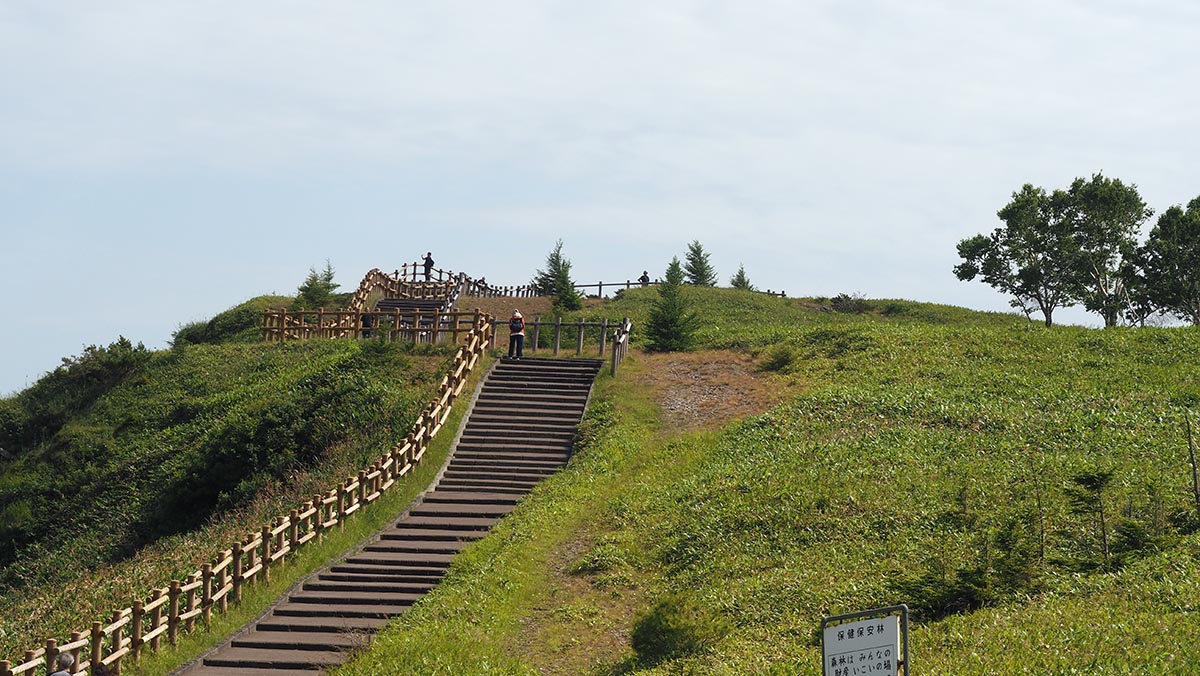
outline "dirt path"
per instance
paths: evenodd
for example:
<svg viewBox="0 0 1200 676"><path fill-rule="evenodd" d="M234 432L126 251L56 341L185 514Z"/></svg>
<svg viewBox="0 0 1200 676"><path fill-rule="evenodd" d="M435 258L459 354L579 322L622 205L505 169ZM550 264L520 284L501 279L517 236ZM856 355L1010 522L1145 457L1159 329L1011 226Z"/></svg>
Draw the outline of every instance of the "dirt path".
<svg viewBox="0 0 1200 676"><path fill-rule="evenodd" d="M638 383L653 392L662 410L665 427L681 432L714 429L750 415L762 413L781 399L784 393L779 383L757 371L755 360L750 355L725 351L702 351L689 353L638 354L637 358L646 363L637 375Z"/></svg>

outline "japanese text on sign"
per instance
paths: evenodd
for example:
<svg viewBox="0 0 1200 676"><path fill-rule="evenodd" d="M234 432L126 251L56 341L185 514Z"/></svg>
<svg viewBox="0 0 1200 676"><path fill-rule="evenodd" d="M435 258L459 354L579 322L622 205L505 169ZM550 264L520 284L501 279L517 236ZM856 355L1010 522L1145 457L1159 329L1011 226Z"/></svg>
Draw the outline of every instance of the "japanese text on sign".
<svg viewBox="0 0 1200 676"><path fill-rule="evenodd" d="M899 617L892 615L831 626L824 628L823 645L824 673L828 676L876 676L880 675L895 676L900 665L898 658L900 641Z"/></svg>

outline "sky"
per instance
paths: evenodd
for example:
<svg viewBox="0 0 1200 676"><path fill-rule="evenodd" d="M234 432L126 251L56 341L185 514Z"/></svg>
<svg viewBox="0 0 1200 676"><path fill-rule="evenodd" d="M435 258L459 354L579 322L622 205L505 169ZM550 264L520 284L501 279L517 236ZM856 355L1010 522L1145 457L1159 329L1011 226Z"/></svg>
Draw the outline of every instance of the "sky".
<svg viewBox="0 0 1200 676"><path fill-rule="evenodd" d="M0 279L10 291L7 329L0 332L0 395L20 390L84 347L125 338L161 349L181 325L204 319L259 294L292 294L311 268L331 263L344 290L352 290L369 268L393 269L431 250L438 266L509 285L527 282L559 238L579 284L657 276L696 239L702 242L723 282L742 264L754 285L805 297L852 293L1008 311L1008 299L980 282L959 282L952 273L958 240L998 227L996 213L1025 182L1053 189L1098 172L1135 184L1156 213L1200 195L1200 4L1184 0L827 1L483 2L127 1L0 0ZM1096 325L1097 317L1076 309L1056 312L1055 321Z"/></svg>

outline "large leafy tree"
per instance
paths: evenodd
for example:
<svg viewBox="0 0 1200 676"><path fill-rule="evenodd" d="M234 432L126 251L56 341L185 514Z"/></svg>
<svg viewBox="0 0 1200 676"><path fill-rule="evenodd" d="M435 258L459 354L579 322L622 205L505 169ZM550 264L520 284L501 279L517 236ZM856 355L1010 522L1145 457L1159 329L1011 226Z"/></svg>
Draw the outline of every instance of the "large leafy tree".
<svg viewBox="0 0 1200 676"><path fill-rule="evenodd" d="M1078 248L1072 235L1072 220L1069 213L1069 197L1063 190L1048 194L1041 188L1027 183L997 215L1004 224L989 235L980 234L960 241L956 247L963 262L953 268L959 280L969 281L976 278L1013 297L1010 304L1028 314L1040 309L1047 327L1052 325L1052 316L1055 308L1072 306L1079 294Z"/></svg>
<svg viewBox="0 0 1200 676"><path fill-rule="evenodd" d="M1176 205L1163 212L1149 234L1147 241L1138 251L1137 260L1144 282L1148 300L1155 308L1188 321L1194 325L1200 325L1200 196L1188 203L1186 208Z"/></svg>
<svg viewBox="0 0 1200 676"><path fill-rule="evenodd" d="M683 269L686 274L687 283L699 286L715 286L717 282L717 275L709 260L709 255L697 239L689 244L686 256L686 263Z"/></svg>
<svg viewBox="0 0 1200 676"><path fill-rule="evenodd" d="M649 350L665 352L690 350L694 343L695 333L699 326L699 320L696 314L692 311L690 303L683 293L684 272L676 256L667 269L664 280L658 287L659 297L651 309L646 329Z"/></svg>
<svg viewBox="0 0 1200 676"><path fill-rule="evenodd" d="M1136 235L1142 225L1153 213L1141 198L1136 187L1097 173L1089 180L1077 178L1067 192L1067 211L1071 221L1080 296L1086 309L1100 314L1108 327L1116 325L1129 301L1122 273L1123 264L1132 257L1136 248Z"/></svg>
<svg viewBox="0 0 1200 676"><path fill-rule="evenodd" d="M562 255L563 242L560 238L547 256L544 270L538 270L533 281L533 285L537 294L541 296L553 296L555 306L564 312L582 309L582 299L579 293L575 290L573 281L571 277L571 262Z"/></svg>

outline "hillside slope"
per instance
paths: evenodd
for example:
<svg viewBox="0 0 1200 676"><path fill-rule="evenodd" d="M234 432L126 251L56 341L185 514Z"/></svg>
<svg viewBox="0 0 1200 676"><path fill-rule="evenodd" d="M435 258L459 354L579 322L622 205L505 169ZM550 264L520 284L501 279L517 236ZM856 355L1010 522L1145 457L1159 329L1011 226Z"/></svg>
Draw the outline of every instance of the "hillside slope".
<svg viewBox="0 0 1200 676"><path fill-rule="evenodd" d="M913 668L930 673L1186 673L1200 663L1200 626L1194 621L1200 590L1200 547L1182 412L1200 400L1200 333L1192 329L1097 330L1037 327L1020 318L891 301L861 314L827 313L799 301L747 297L746 303L730 304L728 292L695 290L707 326L705 345L750 350L792 396L763 414L712 432L680 433L665 423L642 358L631 357L621 378L603 380L583 448L567 472L552 478L490 536L467 550L447 581L343 673L818 674L821 666L817 631L821 616L902 602L914 609ZM603 309L636 316L635 298L626 297Z"/></svg>
<svg viewBox="0 0 1200 676"><path fill-rule="evenodd" d="M0 402L0 601L6 609L0 622L0 654L11 656L78 621L127 604L129 596L190 571L235 533L291 507L357 469L407 434L419 410L427 403L449 356L448 349L421 349L378 342L322 341L277 345L223 340L248 340L240 306L206 324L211 344L181 345L168 351L151 352L122 339L107 347L91 347L25 391ZM148 548L158 553L134 556Z"/></svg>

